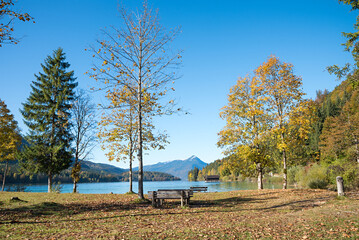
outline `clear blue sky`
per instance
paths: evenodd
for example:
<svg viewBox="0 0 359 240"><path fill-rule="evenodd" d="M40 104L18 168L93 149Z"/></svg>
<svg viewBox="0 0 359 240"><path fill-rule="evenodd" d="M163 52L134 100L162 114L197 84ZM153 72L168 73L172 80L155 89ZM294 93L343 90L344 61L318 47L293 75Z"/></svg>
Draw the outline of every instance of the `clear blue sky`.
<svg viewBox="0 0 359 240"><path fill-rule="evenodd" d="M295 73L303 78L303 88L309 98L315 97L316 90L325 88L331 90L339 83L325 71L326 66L336 64L341 65L352 60L350 54L343 51L341 44L345 41L340 32L352 31L356 16L356 12L350 12L350 7L339 4L337 0L303 0L299 1L269 0L248 1L234 0L149 0L149 4L154 8L158 8L162 25L169 29L178 26L182 26L182 33L173 44L173 49L184 49L183 66L179 73L184 76L177 81L174 96L184 108L190 111L191 115L166 117L155 120L158 129L167 130L171 143L165 150L148 152L144 159L145 165L177 159L184 159L194 155L208 163L222 157L221 150L216 147L217 134L225 124L219 117L220 108L225 105L230 87L235 84L237 78L251 72L273 53L283 61L292 63L295 68ZM19 23L15 25L15 35L23 37L18 45L4 45L0 50L0 98L4 100L25 134L27 130L18 111L30 93L30 83L41 69L40 65L49 54L58 47L62 47L67 55L67 59L75 73L81 88L88 89L95 83L84 74L89 69L93 61L91 55L83 50L100 38L100 29L111 25L120 26L121 22L117 11L118 1L114 0L30 0L18 0L16 4L17 8L32 15L37 23ZM98 147L94 152L93 162L109 163ZM122 0L129 9L134 9L142 2L135 0ZM94 95L95 102L101 101L101 95ZM123 163L111 163L121 167L128 167Z"/></svg>

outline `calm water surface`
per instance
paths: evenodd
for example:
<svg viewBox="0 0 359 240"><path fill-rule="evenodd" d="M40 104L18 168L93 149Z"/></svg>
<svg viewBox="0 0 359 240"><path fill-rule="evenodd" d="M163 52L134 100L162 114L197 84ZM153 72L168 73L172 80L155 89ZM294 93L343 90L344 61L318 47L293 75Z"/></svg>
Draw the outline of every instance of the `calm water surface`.
<svg viewBox="0 0 359 240"><path fill-rule="evenodd" d="M220 182L210 183L200 182L178 181L156 181L154 182L144 182L144 193L147 193L149 191L154 191L160 189L187 189L193 186L207 186L209 192L220 192L236 190L242 190L257 189L257 182ZM79 193L94 194L101 194L108 193L112 192L116 194L120 194L125 193L129 191L129 182L111 182L109 183L82 183L78 184L78 189ZM25 191L34 192L47 192L47 185L23 185L22 188L25 187ZM265 183L264 186L265 189L282 189L282 184L278 183ZM61 184L61 193L71 193L73 188L73 184ZM136 193L138 188L138 183L134 181L133 185L133 189ZM16 187L11 186L12 190Z"/></svg>

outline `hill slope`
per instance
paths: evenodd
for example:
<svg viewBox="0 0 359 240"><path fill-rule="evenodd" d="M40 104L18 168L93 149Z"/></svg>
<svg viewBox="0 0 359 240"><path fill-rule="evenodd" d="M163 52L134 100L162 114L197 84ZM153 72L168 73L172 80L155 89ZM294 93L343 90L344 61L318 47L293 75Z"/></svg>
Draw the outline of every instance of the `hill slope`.
<svg viewBox="0 0 359 240"><path fill-rule="evenodd" d="M89 161L82 161L81 165L81 169L82 171L99 172L103 171L101 172L112 174L122 174L122 173L127 171L128 170L124 169L108 164L100 163L96 163Z"/></svg>
<svg viewBox="0 0 359 240"><path fill-rule="evenodd" d="M199 169L201 169L207 165L208 164L204 162L194 155L189 158L184 160L175 160L167 162L161 162L156 164L144 166L144 171L147 171L162 172L170 174L180 178L183 180L187 180L188 178L188 172L194 168L195 166ZM138 171L138 167L133 170Z"/></svg>
<svg viewBox="0 0 359 240"><path fill-rule="evenodd" d="M82 164L79 183L92 182L109 182L128 181L128 170L113 166L114 165L100 163L96 163L89 161L83 161ZM29 175L20 172L20 169L17 161L10 161L9 166L8 173L6 179L6 184L17 184L21 183L26 184L32 183L36 184L47 183L47 176L44 174L37 174ZM154 172L144 171L144 181L174 181L179 179L169 174L160 172ZM54 176L54 183L58 182L65 183L72 183L71 172L70 168ZM0 181L2 181L5 164L0 164ZM133 180L137 182L137 173L134 173Z"/></svg>

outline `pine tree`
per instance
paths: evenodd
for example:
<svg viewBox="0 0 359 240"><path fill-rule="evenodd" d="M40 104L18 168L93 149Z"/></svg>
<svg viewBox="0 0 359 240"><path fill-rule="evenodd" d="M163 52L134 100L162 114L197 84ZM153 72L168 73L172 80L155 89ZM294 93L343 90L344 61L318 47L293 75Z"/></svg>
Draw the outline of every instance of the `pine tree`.
<svg viewBox="0 0 359 240"><path fill-rule="evenodd" d="M21 157L21 164L24 169L33 173L41 172L48 175L48 191L51 192L52 182L53 175L59 173L70 166L72 155L72 151L70 144L72 139L70 129L70 114L71 104L74 99L74 93L73 89L77 86L73 71L66 71L71 65L65 61L65 55L62 49L60 48L54 51L52 56L48 56L44 64L41 64L44 73L35 74L36 80L31 84L32 91L21 111L25 123L29 129L29 133L26 137L28 145L24 147Z"/></svg>

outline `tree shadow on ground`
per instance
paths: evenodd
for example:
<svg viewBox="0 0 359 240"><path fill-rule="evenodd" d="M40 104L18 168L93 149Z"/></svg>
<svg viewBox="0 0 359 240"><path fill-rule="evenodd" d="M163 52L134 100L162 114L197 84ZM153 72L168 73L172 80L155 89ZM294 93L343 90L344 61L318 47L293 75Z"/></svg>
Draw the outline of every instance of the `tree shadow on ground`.
<svg viewBox="0 0 359 240"><path fill-rule="evenodd" d="M256 198L240 197L230 197L232 198L227 198L212 200L195 200L191 201L191 207L197 208L206 207L212 207L210 206L217 207L222 207L226 208L236 206L239 204L248 203L257 203L263 200L261 199Z"/></svg>
<svg viewBox="0 0 359 240"><path fill-rule="evenodd" d="M118 203L77 203L61 204L53 202L42 202L42 203L30 205L15 207L17 208L6 208L0 209L0 224L15 222L11 219L24 219L35 218L41 216L57 216L62 217L96 211L101 212L126 211L134 209L138 209L148 207L149 204L145 202L141 203L128 203L124 204Z"/></svg>
<svg viewBox="0 0 359 240"><path fill-rule="evenodd" d="M287 207L288 209L298 211L303 209L321 206L324 203L333 198L327 197L316 197L318 198L306 199L308 200L291 201L266 207L264 207L256 209L257 210L273 210L279 208L285 208Z"/></svg>
<svg viewBox="0 0 359 240"><path fill-rule="evenodd" d="M106 203L75 203L61 204L53 202L44 202L37 204L21 206L14 208L4 208L0 209L0 224L32 224L54 222L92 221L104 219L121 218L131 216L138 216L142 217L169 214L178 215L193 214L231 212L250 211L266 212L271 211L277 211L277 209L292 210L297 211L305 208L320 207L321 203L334 198L329 196L320 196L305 200L288 200L274 196L268 195L267 197L255 198L239 196L212 200L192 200L189 207L190 211L180 209L180 201L176 200L166 201L164 205L158 208L152 208L150 202L132 202L120 203L114 202ZM93 212L106 213L114 213L110 216L104 214L100 214L96 217L93 216L89 217L72 218L72 216L89 213ZM57 217L51 219L52 216ZM144 211L137 211L142 209Z"/></svg>

